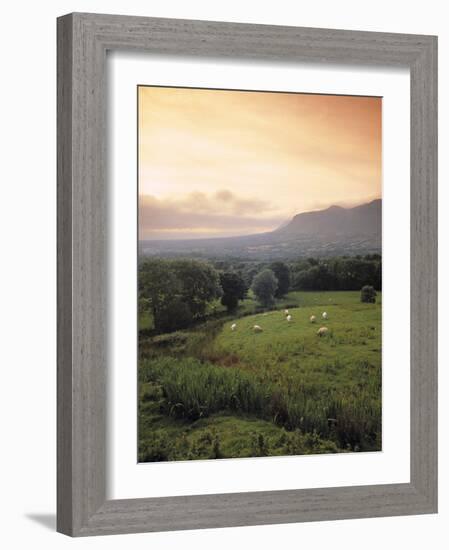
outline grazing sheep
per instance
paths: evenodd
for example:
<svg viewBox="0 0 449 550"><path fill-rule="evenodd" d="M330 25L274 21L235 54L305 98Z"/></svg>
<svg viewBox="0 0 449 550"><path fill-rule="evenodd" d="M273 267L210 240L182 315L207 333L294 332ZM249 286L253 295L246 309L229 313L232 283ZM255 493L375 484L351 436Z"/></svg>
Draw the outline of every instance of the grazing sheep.
<svg viewBox="0 0 449 550"><path fill-rule="evenodd" d="M285 309L284 313L287 317L289 314L289 310L287 309Z"/></svg>
<svg viewBox="0 0 449 550"><path fill-rule="evenodd" d="M320 337L325 336L328 332L328 328L326 327L320 327L317 332L317 335Z"/></svg>
<svg viewBox="0 0 449 550"><path fill-rule="evenodd" d="M286 319L289 323L292 319L292 316L290 314L288 315L287 315Z"/></svg>
<svg viewBox="0 0 449 550"><path fill-rule="evenodd" d="M235 331L237 326L236 323L233 323L231 326L231 331Z"/></svg>
<svg viewBox="0 0 449 550"><path fill-rule="evenodd" d="M264 330L258 325L254 325L253 328L254 332L257 333L261 332Z"/></svg>
<svg viewBox="0 0 449 550"><path fill-rule="evenodd" d="M329 318L328 317L328 316L327 312L323 312L322 314L322 318L325 319Z"/></svg>
<svg viewBox="0 0 449 550"><path fill-rule="evenodd" d="M316 321L316 316L314 315L312 315L309 320L310 320L311 323L315 323Z"/></svg>

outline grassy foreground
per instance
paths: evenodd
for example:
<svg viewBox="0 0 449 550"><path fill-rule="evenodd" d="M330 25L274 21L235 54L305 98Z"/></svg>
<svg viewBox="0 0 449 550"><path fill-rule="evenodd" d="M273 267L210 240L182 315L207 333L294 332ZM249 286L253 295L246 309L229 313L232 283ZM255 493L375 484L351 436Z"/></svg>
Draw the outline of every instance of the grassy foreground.
<svg viewBox="0 0 449 550"><path fill-rule="evenodd" d="M244 303L235 317L212 319L190 330L146 338L140 342L141 357L139 367L139 461L196 459L379 450L381 446L381 316L380 294L377 304L361 304L359 292L293 292L276 304L277 310L252 314L258 307L251 298ZM316 333L321 325L330 329L325 337L319 338ZM284 310L287 305L292 316L291 323L286 322ZM257 334L251 329L256 323L264 330ZM309 322L310 315L318 317L315 325ZM320 316L324 310L329 314L325 322ZM235 332L230 327L234 321L237 325Z"/></svg>

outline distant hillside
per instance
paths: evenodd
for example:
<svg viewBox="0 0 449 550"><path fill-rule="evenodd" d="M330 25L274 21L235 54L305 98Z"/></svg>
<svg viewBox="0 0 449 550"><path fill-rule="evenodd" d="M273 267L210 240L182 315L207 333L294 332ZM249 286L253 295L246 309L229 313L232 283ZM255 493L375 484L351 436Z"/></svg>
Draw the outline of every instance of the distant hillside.
<svg viewBox="0 0 449 550"><path fill-rule="evenodd" d="M378 199L353 208L344 208L337 206L332 206L324 210L302 213L293 217L291 221L271 232L236 237L163 241L144 240L139 243L141 255L210 257L216 258L224 256L263 260L279 259L304 256L329 256L362 254L381 252L382 200Z"/></svg>
<svg viewBox="0 0 449 550"><path fill-rule="evenodd" d="M345 208L338 206L332 206L324 210L302 213L297 215L286 225L276 230L274 233L286 235L340 235L356 236L364 235L375 236L381 234L381 217L382 203L381 199L376 199L371 202L352 208Z"/></svg>

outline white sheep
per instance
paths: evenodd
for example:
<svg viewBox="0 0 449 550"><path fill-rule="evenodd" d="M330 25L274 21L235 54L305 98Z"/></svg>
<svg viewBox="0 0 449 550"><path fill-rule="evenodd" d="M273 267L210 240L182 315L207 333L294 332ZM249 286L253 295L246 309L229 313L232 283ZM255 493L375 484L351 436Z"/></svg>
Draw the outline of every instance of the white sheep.
<svg viewBox="0 0 449 550"><path fill-rule="evenodd" d="M322 314L322 318L325 319L329 318L328 317L328 316L327 312L323 312Z"/></svg>
<svg viewBox="0 0 449 550"><path fill-rule="evenodd" d="M264 330L258 325L254 325L253 328L254 332L257 333L261 332Z"/></svg>
<svg viewBox="0 0 449 550"><path fill-rule="evenodd" d="M309 319L311 323L315 323L316 321L316 317L317 316L313 315L309 317L311 318Z"/></svg>
<svg viewBox="0 0 449 550"><path fill-rule="evenodd" d="M320 337L325 336L328 332L328 328L323 326L318 329L317 334Z"/></svg>
<svg viewBox="0 0 449 550"><path fill-rule="evenodd" d="M231 331L235 331L237 326L236 323L233 323L231 326Z"/></svg>
<svg viewBox="0 0 449 550"><path fill-rule="evenodd" d="M287 317L289 314L289 310L287 309L285 309L284 313Z"/></svg>
<svg viewBox="0 0 449 550"><path fill-rule="evenodd" d="M287 315L286 319L289 323L292 319L292 316L290 314L288 315Z"/></svg>

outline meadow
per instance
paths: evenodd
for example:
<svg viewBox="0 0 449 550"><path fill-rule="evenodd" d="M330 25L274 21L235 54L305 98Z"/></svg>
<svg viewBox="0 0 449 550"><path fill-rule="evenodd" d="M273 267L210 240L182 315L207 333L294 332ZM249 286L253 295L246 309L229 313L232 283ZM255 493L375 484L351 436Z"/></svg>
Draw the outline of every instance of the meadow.
<svg viewBox="0 0 449 550"><path fill-rule="evenodd" d="M231 316L218 301L209 304L206 318L186 329L164 334L152 335L152 319L148 312L141 313L139 348L139 462L340 452L376 451L381 449L381 292L377 296L377 303L361 303L359 291L288 292L269 308L261 308L250 292ZM330 329L324 337L316 336L320 325ZM256 334L252 327L257 324L263 331ZM285 308L289 309L291 321L286 321ZM310 315L316 315L316 323L310 323ZM325 310L329 317L324 321L321 316Z"/></svg>

